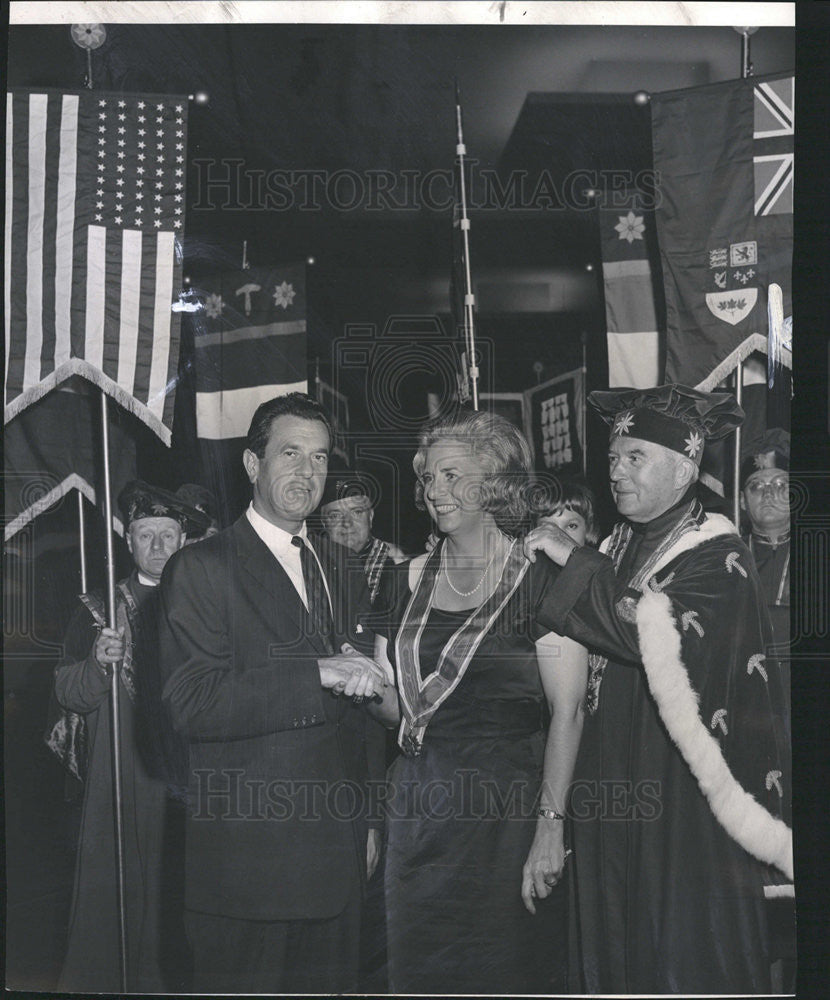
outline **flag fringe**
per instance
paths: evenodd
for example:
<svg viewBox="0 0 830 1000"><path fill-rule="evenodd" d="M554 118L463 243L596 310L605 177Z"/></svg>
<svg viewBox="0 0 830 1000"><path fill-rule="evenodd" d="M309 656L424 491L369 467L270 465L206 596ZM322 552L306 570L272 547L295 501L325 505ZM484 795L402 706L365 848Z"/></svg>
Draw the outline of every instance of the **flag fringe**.
<svg viewBox="0 0 830 1000"><path fill-rule="evenodd" d="M727 356L717 366L709 375L695 386L697 390L708 392L713 390L725 379L751 354L758 351L766 355L768 351L768 341L766 336L758 333L753 333L748 337ZM792 370L792 353L782 346L781 353L781 364Z"/></svg>
<svg viewBox="0 0 830 1000"><path fill-rule="evenodd" d="M20 513L4 527L4 541L8 542L11 538L35 519L53 506L72 490L78 490L91 504L96 505L96 491L87 481L73 472L55 487L42 496ZM119 536L123 537L124 531L123 523L117 515L113 515L113 528Z"/></svg>
<svg viewBox="0 0 830 1000"><path fill-rule="evenodd" d="M27 389L5 406L4 423L8 424L17 415L46 395L61 383L73 375L80 375L98 387L147 426L169 447L171 443L172 433L147 406L134 398L130 392L111 379L84 359L78 358L71 358L35 385Z"/></svg>

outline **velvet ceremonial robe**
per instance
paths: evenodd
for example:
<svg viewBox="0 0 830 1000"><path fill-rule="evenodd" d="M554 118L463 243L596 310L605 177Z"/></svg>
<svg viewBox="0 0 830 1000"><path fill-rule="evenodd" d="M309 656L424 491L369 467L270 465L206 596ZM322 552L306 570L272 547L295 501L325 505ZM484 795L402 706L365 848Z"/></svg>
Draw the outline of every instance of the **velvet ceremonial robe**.
<svg viewBox="0 0 830 1000"><path fill-rule="evenodd" d="M771 620L776 655L782 667L786 694L789 699L790 679L789 648L790 644L790 555L791 549L789 537L777 544L773 544L765 537L753 534L746 540L753 557L761 586L762 592Z"/></svg>
<svg viewBox="0 0 830 1000"><path fill-rule="evenodd" d="M70 623L65 640L65 653L56 670L55 693L62 708L83 715L87 729L88 760L67 949L58 992L121 992L111 749L110 680L91 655L97 628L89 609L81 607ZM128 947L128 985L131 992L165 992L166 986L161 972L162 864L166 806L165 784L151 775L141 751L136 708L122 674L120 697L122 760L123 821L126 870L126 924ZM155 627L156 590L139 584L135 572L126 582L139 613L127 615L126 643L133 643L133 670L136 675L142 668L142 632ZM116 607L125 608L125 597L116 589Z"/></svg>
<svg viewBox="0 0 830 1000"><path fill-rule="evenodd" d="M590 993L756 993L769 991L769 945L763 885L788 881L775 866L792 875L792 839L782 820L790 794L789 735L779 664L765 654L770 642L769 622L750 554L725 518L704 514L697 502L681 504L646 526L635 526L616 570L610 557L587 547L573 552L537 612L540 622L606 655L596 713L587 717L575 776L572 802L578 937L582 978L573 988ZM695 522L658 560L638 591L629 582L685 517Z"/></svg>

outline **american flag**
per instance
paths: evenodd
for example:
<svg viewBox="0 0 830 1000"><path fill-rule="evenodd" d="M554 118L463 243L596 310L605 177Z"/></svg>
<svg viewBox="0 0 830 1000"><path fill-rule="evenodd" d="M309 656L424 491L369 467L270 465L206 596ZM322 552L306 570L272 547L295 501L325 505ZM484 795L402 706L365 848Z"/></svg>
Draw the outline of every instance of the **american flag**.
<svg viewBox="0 0 830 1000"><path fill-rule="evenodd" d="M6 422L72 374L84 375L136 415L169 444L173 410L173 387L178 359L180 316L170 308L181 285L181 239L184 226L187 98L167 95L17 90L7 94L5 257Z"/></svg>

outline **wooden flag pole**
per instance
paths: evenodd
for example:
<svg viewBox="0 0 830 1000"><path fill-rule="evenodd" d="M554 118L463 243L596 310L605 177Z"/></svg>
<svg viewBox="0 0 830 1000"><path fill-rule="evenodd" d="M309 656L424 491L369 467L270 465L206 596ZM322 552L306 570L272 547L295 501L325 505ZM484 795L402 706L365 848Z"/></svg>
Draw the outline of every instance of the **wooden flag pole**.
<svg viewBox="0 0 830 1000"><path fill-rule="evenodd" d="M86 528L85 523L84 500L83 495L80 490L77 491L79 534L80 560L80 574L81 592L86 593L88 589L88 582L86 552Z"/></svg>
<svg viewBox="0 0 830 1000"><path fill-rule="evenodd" d="M736 529L740 532L740 481L741 459L741 429L739 425L735 431L735 443L733 461L733 519ZM735 394L738 405L742 406L743 370L743 364L740 362L735 372Z"/></svg>
<svg viewBox="0 0 830 1000"><path fill-rule="evenodd" d="M117 884L119 945L122 993L128 992L127 957L126 903L125 889L126 877L123 820L123 801L121 771L120 680L121 662L113 664L110 689L114 807L117 871ZM115 594L115 566L112 533L112 505L110 472L107 394L101 389L101 414L104 481L104 502L107 584L107 608L108 624L111 629L117 629Z"/></svg>
<svg viewBox="0 0 830 1000"><path fill-rule="evenodd" d="M740 479L742 436L742 431L740 425L735 429L734 444L733 467L733 519L736 529L740 532ZM741 36L741 78L745 79L752 75L752 66L750 56L750 35L757 29L744 27L737 29ZM742 405L743 373L743 365L740 361L735 372L735 394L738 405Z"/></svg>
<svg viewBox="0 0 830 1000"><path fill-rule="evenodd" d="M583 476L587 477L587 396L588 392L587 379L587 331L583 330L581 334L583 388L582 395L582 472Z"/></svg>
<svg viewBox="0 0 830 1000"><path fill-rule="evenodd" d="M467 351L472 404L475 410L479 409L478 389L479 369L476 362L475 351L474 307L475 301L472 288L469 247L469 235L470 223L467 212L466 187L464 165L466 150L463 137L462 116L458 87L456 82L456 108L457 140L456 153L458 158L461 204L461 217L459 221L463 239L465 272L464 314L465 318L465 344Z"/></svg>

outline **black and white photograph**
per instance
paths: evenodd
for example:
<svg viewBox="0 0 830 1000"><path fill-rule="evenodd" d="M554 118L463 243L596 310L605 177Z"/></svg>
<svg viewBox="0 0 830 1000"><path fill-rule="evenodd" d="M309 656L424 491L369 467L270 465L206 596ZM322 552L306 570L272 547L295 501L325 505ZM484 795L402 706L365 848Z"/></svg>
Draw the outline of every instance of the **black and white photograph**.
<svg viewBox="0 0 830 1000"><path fill-rule="evenodd" d="M820 794L827 751L827 560L830 549L830 307L822 294L828 213L826 67L830 27L826 3L295 2L13 2L9 5L4 182L4 642L5 988L23 995L820 996L828 984Z"/></svg>

